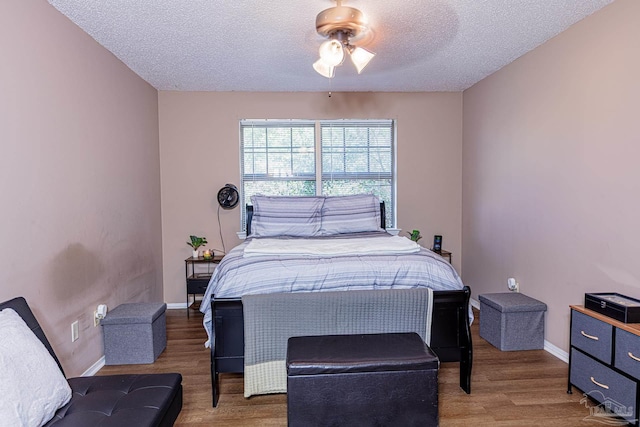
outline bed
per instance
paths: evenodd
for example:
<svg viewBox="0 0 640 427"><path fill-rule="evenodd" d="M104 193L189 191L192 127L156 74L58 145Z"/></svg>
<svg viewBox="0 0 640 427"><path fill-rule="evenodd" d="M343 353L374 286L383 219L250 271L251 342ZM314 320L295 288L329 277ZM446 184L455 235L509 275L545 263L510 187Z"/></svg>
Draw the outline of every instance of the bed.
<svg viewBox="0 0 640 427"><path fill-rule="evenodd" d="M443 362L454 361L460 363L460 387L469 394L472 359L472 346L469 326L472 319L469 303L470 289L463 285L454 268L440 256L402 237L389 235L384 229L385 207L375 196L359 195L343 197L299 197L283 198L255 197L247 208L247 239L228 253L217 267L210 281L201 306L211 349L211 372L213 407L217 405L219 393L219 373L245 372L245 387L248 373L245 366L245 331L252 331L252 323L258 323L255 313L245 312L248 302L265 297L262 308L283 307L280 312L269 312L269 318L291 317L286 308L293 293L296 298L311 298L305 313L322 313L324 304L344 305L340 309L349 314L364 304L361 298L372 298L365 305L375 311L371 316L397 319L398 313L388 314L391 297L398 312L406 312L405 306L398 310L398 304L409 304L403 290L430 288L428 343ZM383 326L382 333L399 325ZM291 326L286 326L286 333L292 335ZM374 302L378 295L383 303ZM277 368L281 377L282 363ZM278 392L277 387L265 392ZM305 323L302 319L290 323Z"/></svg>

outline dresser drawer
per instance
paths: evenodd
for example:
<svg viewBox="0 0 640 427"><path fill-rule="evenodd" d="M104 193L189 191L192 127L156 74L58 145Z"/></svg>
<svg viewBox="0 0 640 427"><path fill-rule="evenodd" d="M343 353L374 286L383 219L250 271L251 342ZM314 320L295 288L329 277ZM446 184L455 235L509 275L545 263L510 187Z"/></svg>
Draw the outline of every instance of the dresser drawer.
<svg viewBox="0 0 640 427"><path fill-rule="evenodd" d="M599 320L576 311L572 309L571 340L571 345L581 349L587 353L606 363L611 363L613 326Z"/></svg>
<svg viewBox="0 0 640 427"><path fill-rule="evenodd" d="M210 278L200 278L196 279L187 279L187 294L205 294Z"/></svg>
<svg viewBox="0 0 640 427"><path fill-rule="evenodd" d="M614 366L619 369L640 380L640 337L636 335L617 328L616 331L615 356Z"/></svg>
<svg viewBox="0 0 640 427"><path fill-rule="evenodd" d="M610 368L575 349L571 348L570 382L586 394L598 402L610 405L612 410L616 410L620 416L631 422L635 422L636 410L637 383L630 379L614 371Z"/></svg>

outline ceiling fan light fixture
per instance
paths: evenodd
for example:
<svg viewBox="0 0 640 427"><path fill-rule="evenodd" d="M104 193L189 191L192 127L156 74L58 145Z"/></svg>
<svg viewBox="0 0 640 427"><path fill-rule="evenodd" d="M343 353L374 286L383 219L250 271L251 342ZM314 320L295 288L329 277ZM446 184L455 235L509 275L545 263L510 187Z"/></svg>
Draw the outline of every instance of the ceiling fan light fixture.
<svg viewBox="0 0 640 427"><path fill-rule="evenodd" d="M320 74L328 78L334 78L334 67L341 65L344 61L345 49L350 56L359 75L375 54L363 48L352 45L349 40L357 37L364 32L368 30L366 18L360 10L340 5L342 0L337 0L337 6L321 11L316 18L316 31L322 36L330 39L323 42L319 48L320 60L313 64L314 69Z"/></svg>
<svg viewBox="0 0 640 427"><path fill-rule="evenodd" d="M361 72L375 56L375 53L369 51L363 48L359 47L355 47L355 48L349 51L351 59L359 75Z"/></svg>
<svg viewBox="0 0 640 427"><path fill-rule="evenodd" d="M333 78L334 76L334 71L335 67L333 66L327 65L321 58L316 61L313 65L313 67L316 71L317 72L324 77L329 78Z"/></svg>
<svg viewBox="0 0 640 427"><path fill-rule="evenodd" d="M324 42L320 45L319 51L320 59L328 66L334 67L339 65L343 63L344 59L344 50L341 42L335 39L331 39Z"/></svg>

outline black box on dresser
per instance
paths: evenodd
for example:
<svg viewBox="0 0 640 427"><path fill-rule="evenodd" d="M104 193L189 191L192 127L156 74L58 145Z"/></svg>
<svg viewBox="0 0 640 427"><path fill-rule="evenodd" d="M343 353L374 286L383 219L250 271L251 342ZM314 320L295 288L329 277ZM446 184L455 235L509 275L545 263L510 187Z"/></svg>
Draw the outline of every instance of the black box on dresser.
<svg viewBox="0 0 640 427"><path fill-rule="evenodd" d="M640 323L640 300L635 299L618 293L585 293L585 308L595 311L604 315L625 323Z"/></svg>

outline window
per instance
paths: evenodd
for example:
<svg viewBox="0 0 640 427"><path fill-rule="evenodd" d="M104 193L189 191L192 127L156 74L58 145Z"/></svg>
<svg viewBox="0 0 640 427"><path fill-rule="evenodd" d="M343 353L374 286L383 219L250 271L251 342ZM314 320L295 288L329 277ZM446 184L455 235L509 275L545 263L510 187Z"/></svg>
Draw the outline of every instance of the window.
<svg viewBox="0 0 640 427"><path fill-rule="evenodd" d="M327 120L319 121L297 120L241 120L240 125L241 151L241 188L245 204L250 202L250 197L255 194L272 195L345 195L364 193L373 193L386 203L386 227L395 227L395 170L394 166L395 146L395 123L391 120ZM245 221L243 208L242 223L244 228Z"/></svg>

